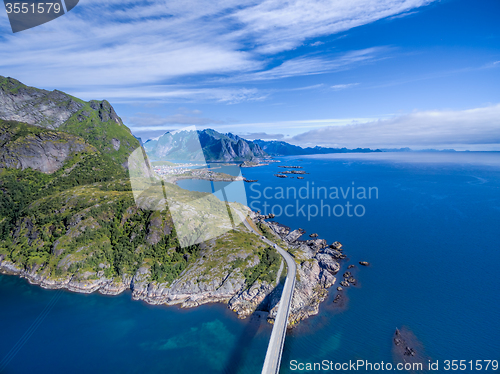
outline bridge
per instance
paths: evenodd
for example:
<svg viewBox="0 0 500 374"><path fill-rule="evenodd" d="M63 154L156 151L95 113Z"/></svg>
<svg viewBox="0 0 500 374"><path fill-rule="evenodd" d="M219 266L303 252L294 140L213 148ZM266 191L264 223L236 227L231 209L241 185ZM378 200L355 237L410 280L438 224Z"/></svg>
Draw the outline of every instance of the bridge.
<svg viewBox="0 0 500 374"><path fill-rule="evenodd" d="M275 374L279 373L280 365L288 321L288 317L290 312L297 271L296 264L291 255L285 250L266 238L262 237L263 241L277 250L287 263L287 276L279 304L277 313L271 335L263 367L262 374ZM255 234L260 235L251 226L244 216L238 212L238 214L248 229Z"/></svg>

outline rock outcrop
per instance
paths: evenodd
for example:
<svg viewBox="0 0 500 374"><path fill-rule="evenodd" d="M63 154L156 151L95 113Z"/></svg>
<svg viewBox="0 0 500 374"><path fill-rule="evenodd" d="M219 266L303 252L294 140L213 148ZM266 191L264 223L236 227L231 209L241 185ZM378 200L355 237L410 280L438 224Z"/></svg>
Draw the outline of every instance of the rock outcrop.
<svg viewBox="0 0 500 374"><path fill-rule="evenodd" d="M50 91L29 87L12 78L5 78L0 76L0 119L16 121L52 129L56 129L66 122L70 117L84 106L82 102L58 90Z"/></svg>
<svg viewBox="0 0 500 374"><path fill-rule="evenodd" d="M47 130L41 130L24 134L24 125L10 122L5 122L0 120L0 146L2 150L0 153L0 168L7 168L24 169L29 168L40 171L44 173L52 173L62 167L65 162L77 153L97 153L96 149L77 136L62 132Z"/></svg>
<svg viewBox="0 0 500 374"><path fill-rule="evenodd" d="M260 220L261 224L266 225L279 238L284 241L295 258L297 262L297 278L288 325L292 326L301 320L318 313L320 303L324 301L328 294L328 289L336 283L336 278L335 276L340 269L339 258L335 255L341 255L340 252L330 249L324 239L318 239L302 241L298 239L306 232L301 229L291 231L288 227L275 222L267 222ZM273 319L276 314L278 305L275 305L270 312L269 319ZM259 214L253 213L254 218L262 218Z"/></svg>
<svg viewBox="0 0 500 374"><path fill-rule="evenodd" d="M392 350L394 362L415 364L416 363L420 363L424 365L429 361L429 357L425 354L423 345L422 344L411 331L404 327L401 329L396 328L393 338L393 348Z"/></svg>
<svg viewBox="0 0 500 374"><path fill-rule="evenodd" d="M286 241L290 243L296 242L305 232L306 231L300 228L289 233L284 239Z"/></svg>
<svg viewBox="0 0 500 374"><path fill-rule="evenodd" d="M102 122L106 122L112 120L118 124L122 124L122 122L109 102L105 100L100 101L93 100L89 102L90 107L98 112L99 117ZM118 140L114 139L116 141Z"/></svg>

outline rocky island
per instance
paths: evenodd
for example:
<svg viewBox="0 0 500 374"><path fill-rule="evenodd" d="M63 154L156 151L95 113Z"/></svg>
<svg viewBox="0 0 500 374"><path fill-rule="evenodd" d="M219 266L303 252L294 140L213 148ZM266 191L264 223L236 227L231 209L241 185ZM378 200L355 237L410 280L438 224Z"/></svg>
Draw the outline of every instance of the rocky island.
<svg viewBox="0 0 500 374"><path fill-rule="evenodd" d="M273 162L277 162L276 160L266 159L257 159L253 161L245 161L239 165L242 168L247 168L263 166L269 165L269 163Z"/></svg>

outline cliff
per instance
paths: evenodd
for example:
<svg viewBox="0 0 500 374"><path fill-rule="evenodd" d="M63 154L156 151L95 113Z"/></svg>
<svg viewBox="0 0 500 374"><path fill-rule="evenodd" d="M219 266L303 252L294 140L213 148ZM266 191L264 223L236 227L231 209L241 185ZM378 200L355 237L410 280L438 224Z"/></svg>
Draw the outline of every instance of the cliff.
<svg viewBox="0 0 500 374"><path fill-rule="evenodd" d="M79 153L96 153L97 151L94 147L88 144L81 138L67 133L43 129L18 122L0 120L0 147L2 150L0 153L0 168L31 169L40 171L44 173L52 173L60 169L64 163L74 156Z"/></svg>
<svg viewBox="0 0 500 374"><path fill-rule="evenodd" d="M281 265L281 258L274 250L258 240L242 225L216 239L185 249L176 246L175 234L169 217L157 212L145 216L141 210L133 206L126 208L121 217L113 215L119 205L115 202L126 197L126 192L114 193L115 200L109 207L99 208L100 203L110 193L108 184L96 184L92 186L65 191L58 196L40 200L30 206L30 215L22 219L13 236L14 252L9 254L0 251L0 272L23 276L33 283L49 289L65 288L72 291L85 293L98 292L108 295L116 295L130 288L134 300L143 300L154 305L164 304L169 305L179 304L185 308L195 307L206 303L223 302L242 319L257 311L268 312L268 322L274 322L286 273ZM263 232L289 250L296 259L298 270L289 323L291 327L301 320L318 313L320 303L326 299L329 289L336 281L335 275L339 269L339 252L328 247L326 241L321 239L298 241L301 233L272 222L265 222L257 215L251 214ZM47 212L48 205L60 207L52 216L64 215L64 225L57 225L40 212ZM36 253L24 266L20 261L27 250ZM47 247L46 237L55 234L57 239ZM113 235L114 230L122 231L118 238Z"/></svg>

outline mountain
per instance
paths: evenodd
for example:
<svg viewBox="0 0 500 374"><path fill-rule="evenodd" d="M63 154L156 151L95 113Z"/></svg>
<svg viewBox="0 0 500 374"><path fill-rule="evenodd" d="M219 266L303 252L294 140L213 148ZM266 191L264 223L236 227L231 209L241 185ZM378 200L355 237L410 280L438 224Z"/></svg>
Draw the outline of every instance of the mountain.
<svg viewBox="0 0 500 374"><path fill-rule="evenodd" d="M233 226L226 216L231 209L249 210L238 204L226 204L211 194L184 190L174 184L161 182L150 173L139 141L132 136L107 101L83 101L59 91L46 91L26 86L11 78L0 78L0 273L18 275L45 288L64 288L77 292L115 295L131 288L133 298L156 304L180 304L184 307L193 307L206 303L223 302L242 319L257 310L269 312L268 319L273 321L281 292L275 281L280 278L281 260L276 250L260 240L243 225ZM323 238L296 243L303 230L290 231L287 227L262 221L262 216L249 212L258 230L273 241L293 240L294 255L299 261L295 295L290 318L292 324L318 312L319 303L327 297L326 289L333 285L339 266L335 260L341 252L331 252ZM179 156L187 157L181 146L189 147L195 136L199 138L209 159L251 158L266 155L259 146L231 134L222 135L210 129L183 137L165 136L156 144L169 145ZM185 225L176 225L164 200L174 197L185 206L181 213L174 204ZM204 226L226 229L213 240L206 240ZM183 230L198 243L187 247L180 245L179 238ZM322 248L330 251L315 254Z"/></svg>
<svg viewBox="0 0 500 374"><path fill-rule="evenodd" d="M304 148L281 141L276 141L254 140L253 143L260 146L263 151L272 156L306 155L317 154L346 153L357 153L380 152L380 150L372 150L368 148L358 148L354 149L321 147L317 146Z"/></svg>
<svg viewBox="0 0 500 374"><path fill-rule="evenodd" d="M127 167L144 167L144 175L151 175L145 165L128 165L129 155L141 146L107 101L84 101L60 91L49 91L27 86L14 79L0 77L0 271L26 275L33 283L40 283L46 287L65 287L77 290L85 284L100 282L102 286L113 283L114 277L132 277L143 262L158 257L177 242L169 215L140 209L136 206ZM168 272L168 277L174 277L187 262L179 263L175 271Z"/></svg>
<svg viewBox="0 0 500 374"><path fill-rule="evenodd" d="M147 180L163 189L164 193L196 206L186 212L192 215L199 211L209 212L197 217L217 227L228 214L228 206L212 194L188 191L169 183L159 184L144 165L128 164L128 158L137 154L144 159L141 147L107 101L84 101L60 91L48 91L26 86L15 79L0 77L0 273L19 275L46 288L66 288L75 292L116 294L131 288L134 299L141 299L156 304L182 304L188 308L209 302L233 300L231 308L242 316L251 314L273 290L280 264L278 253L263 243L256 243L254 234L240 226L212 240L187 247L180 246L176 229L168 209L152 210L146 206L155 206L156 195L143 191L132 190L132 182ZM201 134L211 153L216 151L219 143L227 153L231 148L235 155L243 156L263 153L259 148L230 135L225 136L207 131ZM195 238L201 235L192 220L185 220L193 228L190 233ZM147 178L134 178L135 172Z"/></svg>
<svg viewBox="0 0 500 374"><path fill-rule="evenodd" d="M144 147L150 159L159 160L224 161L240 161L251 160L268 156L261 148L258 144L246 140L230 133L226 134L222 134L212 129L208 129L200 131L190 131L168 132L157 138L148 140L144 143ZM202 148L200 151L200 144Z"/></svg>
<svg viewBox="0 0 500 374"><path fill-rule="evenodd" d="M436 149L424 149L414 150L408 147L404 147L406 148L382 148L381 151L386 152L458 152L454 149L444 149L440 150Z"/></svg>
<svg viewBox="0 0 500 374"><path fill-rule="evenodd" d="M127 170L127 159L131 152L140 146L139 142L131 133L118 116L108 101L98 101L94 100L86 102L58 90L50 91L27 86L15 79L0 76L0 119L7 121L14 121L43 128L72 134L81 138L88 144L94 146L105 158L120 165Z"/></svg>
<svg viewBox="0 0 500 374"><path fill-rule="evenodd" d="M261 147L264 151L270 155L274 156L283 155L301 155L305 151L301 147L287 143L283 141L274 141L254 140L253 142Z"/></svg>

